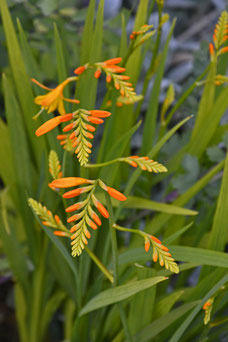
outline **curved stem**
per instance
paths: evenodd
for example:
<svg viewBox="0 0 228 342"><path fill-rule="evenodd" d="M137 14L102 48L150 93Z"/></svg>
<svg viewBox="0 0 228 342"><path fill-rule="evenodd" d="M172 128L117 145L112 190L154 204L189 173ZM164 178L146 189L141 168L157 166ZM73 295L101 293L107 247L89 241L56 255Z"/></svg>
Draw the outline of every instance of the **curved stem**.
<svg viewBox="0 0 228 342"><path fill-rule="evenodd" d="M114 279L110 272L108 270L97 257L86 245L85 248L85 249L88 254L98 267L104 274L109 280L112 284L114 283Z"/></svg>

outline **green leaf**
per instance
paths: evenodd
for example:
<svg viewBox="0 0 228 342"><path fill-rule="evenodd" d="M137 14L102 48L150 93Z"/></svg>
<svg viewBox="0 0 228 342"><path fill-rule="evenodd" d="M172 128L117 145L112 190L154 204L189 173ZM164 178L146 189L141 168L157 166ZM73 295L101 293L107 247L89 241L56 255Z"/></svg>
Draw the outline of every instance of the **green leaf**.
<svg viewBox="0 0 228 342"><path fill-rule="evenodd" d="M202 123L196 133L192 135L191 140L188 147L188 153L200 157L203 153L207 147L215 132L223 115L228 107L228 87L224 87L223 91L220 94L210 109L206 118Z"/></svg>
<svg viewBox="0 0 228 342"><path fill-rule="evenodd" d="M171 309L176 302L177 302L184 292L183 290L179 290L168 295L166 293L165 295L160 301L156 302L155 310L153 314L153 317L158 317L166 315Z"/></svg>
<svg viewBox="0 0 228 342"><path fill-rule="evenodd" d="M171 204L161 203L138 197L130 196L129 196L123 205L128 208L145 209L166 213L174 215L187 215L193 216L198 214L198 212L193 210L188 209L176 206Z"/></svg>
<svg viewBox="0 0 228 342"><path fill-rule="evenodd" d="M141 331L134 336L134 340L135 342L139 341L141 342L145 342L150 340L166 329L174 322L179 318L181 317L187 312L196 306L199 302L200 301L196 301L194 302L188 303L183 305L178 308L173 310L167 314L156 320Z"/></svg>
<svg viewBox="0 0 228 342"><path fill-rule="evenodd" d="M96 101L97 86L98 80L93 77L94 69L88 70L80 76L80 79L77 84L77 95L80 100L80 107L88 109L94 108ZM102 51L103 31L103 18L104 4L104 0L100 0L96 18L96 23L92 33L88 39L89 45L89 54L86 62L99 62L101 58ZM86 26L87 31L85 32L90 33L91 27ZM92 10L88 12L91 16L92 12L93 14Z"/></svg>
<svg viewBox="0 0 228 342"><path fill-rule="evenodd" d="M205 87L201 98L194 128L192 134L192 139L195 139L196 134L201 132L204 127L205 122L208 120L209 113L213 105L214 99L215 90L215 86L214 82L216 74L216 63L211 63L210 66L209 72L207 77Z"/></svg>
<svg viewBox="0 0 228 342"><path fill-rule="evenodd" d="M158 141L155 146L151 149L147 155L150 159L153 159L157 154L165 143L174 135L176 131L190 119L193 117L191 116L189 116L177 124L169 131L165 134L163 138ZM138 168L138 169L134 171L129 180L127 183L124 194L127 196L129 195L134 185L143 171L142 170ZM117 212L117 217L120 212L120 208Z"/></svg>
<svg viewBox="0 0 228 342"><path fill-rule="evenodd" d="M224 165L224 161L222 161L208 172L208 173L199 180L190 188L183 194L178 197L173 203L175 205L182 206L186 204L192 198L207 185L210 180L221 170ZM154 217L146 226L146 230L148 230L149 231L153 226L153 234L157 232L170 220L172 216L168 214L159 214Z"/></svg>
<svg viewBox="0 0 228 342"><path fill-rule="evenodd" d="M82 316L82 315L92 311L106 306L112 304L119 302L139 292L149 288L154 285L158 283L167 279L168 278L162 277L154 277L152 278L136 281L110 289L107 290L102 292L98 295L94 297L84 306L79 315Z"/></svg>
<svg viewBox="0 0 228 342"><path fill-rule="evenodd" d="M45 226L41 223L41 221L34 211L35 210L32 210L35 217L39 224L51 240L60 252L64 258L68 265L72 271L76 278L78 277L76 269L76 266L69 252L62 242L55 236L50 228Z"/></svg>
<svg viewBox="0 0 228 342"><path fill-rule="evenodd" d="M39 163L41 154L44 147L42 142L37 140L34 133L37 128L37 123L32 119L32 115L36 112L36 107L33 101L33 96L31 87L28 75L27 76L26 70L20 49L18 41L9 11L5 0L1 0L0 3L0 7L2 18L3 26L6 38L7 48L9 57L10 65L15 83L18 97L22 108L22 112L21 112L29 138L33 151L35 160L37 161L37 166Z"/></svg>
<svg viewBox="0 0 228 342"><path fill-rule="evenodd" d="M116 141L107 154L107 156L104 160L110 160L114 159L118 157L122 157L124 152L125 152L127 146L128 146L129 142L133 135L141 125L141 121L140 121L135 125ZM110 166L112 167L103 168L98 176L102 179L106 180L111 186L117 174L119 167L118 163L115 165ZM111 124L110 127L111 129Z"/></svg>
<svg viewBox="0 0 228 342"><path fill-rule="evenodd" d="M221 267L228 268L228 254L211 250L192 247L182 246L170 246L169 248L170 252L175 260L184 262L188 262L193 263L199 265L208 265L217 267ZM145 252L144 248L140 247L141 248L133 248L119 255L119 264L121 265L130 263L134 263L150 261L152 260L151 254Z"/></svg>
<svg viewBox="0 0 228 342"><path fill-rule="evenodd" d="M18 17L17 19L17 24L19 35L21 49L26 68L27 68L27 73L32 77L38 79L40 74L39 68L37 63L33 55L30 47L28 43L27 38L20 21ZM37 86L36 88L33 89L36 89L35 92L37 95L40 94L40 88L39 90Z"/></svg>
<svg viewBox="0 0 228 342"><path fill-rule="evenodd" d="M189 315L175 332L174 334L169 341L170 342L178 342L195 317L200 311L205 302L216 293L216 291L222 287L228 280L228 275L225 275L203 298L199 304L196 307Z"/></svg>
<svg viewBox="0 0 228 342"><path fill-rule="evenodd" d="M201 265L208 265L212 266L228 268L228 254L226 253L214 251L208 249L204 249L192 247L180 246L170 246L170 252L175 259L181 261L197 263Z"/></svg>
<svg viewBox="0 0 228 342"><path fill-rule="evenodd" d="M24 294L29 294L28 289L28 285L29 271L27 262L21 246L15 234L13 227L13 223L16 223L10 219L10 221L6 210L5 199L6 193L5 191L1 193L0 200L1 207L0 226L0 239L1 239L4 252L6 255L11 268L15 277L23 288Z"/></svg>
<svg viewBox="0 0 228 342"><path fill-rule="evenodd" d="M131 82L136 83L138 79L140 71L141 58L141 54L142 48L140 47L134 51L130 56L127 63L126 68L127 69L126 73L131 76ZM146 23L147 16L148 10L148 0L140 0L140 2L137 11L134 26L134 30L137 31L140 27Z"/></svg>
<svg viewBox="0 0 228 342"><path fill-rule="evenodd" d="M45 331L46 332L47 327L48 327L53 316L53 315L60 305L63 300L66 296L66 293L61 290L56 290L56 291L48 300L45 304L45 306L41 316L42 319L41 324L41 336L45 337L44 336Z"/></svg>
<svg viewBox="0 0 228 342"><path fill-rule="evenodd" d="M161 59L156 73L156 77L152 89L150 96L149 104L147 109L145 122L143 134L143 139L141 151L143 155L147 154L153 144L154 139L155 135L155 128L156 124L159 101L160 86L164 72L165 64L167 56L169 45L170 40L172 36L176 21L174 18L171 26L161 57Z"/></svg>
<svg viewBox="0 0 228 342"><path fill-rule="evenodd" d="M1 159L0 168L0 175L5 185L9 185L13 183L15 178L14 175L14 171L12 155L10 138L9 134L9 130L7 126L3 121L4 120L0 119L0 146L4 146L5 147L0 149L0 161Z"/></svg>
<svg viewBox="0 0 228 342"><path fill-rule="evenodd" d="M228 190L228 154L227 152L222 182L220 189L220 192L217 204L216 211L214 216L212 229L210 233L208 248L214 250L223 251L226 245L227 238L228 220L228 202L227 198Z"/></svg>
<svg viewBox="0 0 228 342"><path fill-rule="evenodd" d="M88 8L85 24L82 37L81 57L80 62L82 64L84 64L88 62L90 53L91 45L91 38L93 34L93 25L95 14L94 16L95 11L95 7L96 1L94 0L90 0L90 2Z"/></svg>
<svg viewBox="0 0 228 342"><path fill-rule="evenodd" d="M59 83L63 82L68 76L66 60L65 59L64 50L62 42L57 25L58 24L54 23L54 33L55 45L57 61L57 65L58 79ZM64 89L66 97L69 98L70 91L69 93L69 87L67 87Z"/></svg>
<svg viewBox="0 0 228 342"><path fill-rule="evenodd" d="M178 231L173 234L169 236L167 237L169 238L164 239L163 243L165 244L163 245L168 245L172 243L174 241L189 229L193 224L193 222L190 223L182 228L178 230Z"/></svg>

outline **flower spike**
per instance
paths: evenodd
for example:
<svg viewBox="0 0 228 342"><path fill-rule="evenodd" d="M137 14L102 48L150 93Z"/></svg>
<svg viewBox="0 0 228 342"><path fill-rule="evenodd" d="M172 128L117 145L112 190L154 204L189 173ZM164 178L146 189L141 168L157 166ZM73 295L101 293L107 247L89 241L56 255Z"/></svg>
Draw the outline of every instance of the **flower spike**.
<svg viewBox="0 0 228 342"><path fill-rule="evenodd" d="M109 85L112 81L115 88L120 91L121 96L122 100L122 104L133 104L141 99L141 96L136 94L132 85L132 83L128 82L130 76L123 75L121 74L127 70L123 67L117 65L122 62L122 58L120 57L115 58L109 59L103 62L87 64L83 66L81 66L74 70L74 73L80 74L89 68L95 68L94 77L98 79L101 75L103 71L106 75L106 81Z"/></svg>
<svg viewBox="0 0 228 342"><path fill-rule="evenodd" d="M88 139L93 139L94 135L90 132L95 132L96 128L88 123L98 124L103 123L103 118L109 117L111 114L110 112L101 110L88 110L80 109L71 114L67 114L61 117L61 122L66 122L72 120L71 124L67 124L63 129L63 132L69 132L73 130L69 135L64 135L59 139L61 140L60 144L64 145L64 148L72 150L74 149L81 166L85 165L88 161L89 154L91 153L92 143L89 142Z"/></svg>
<svg viewBox="0 0 228 342"><path fill-rule="evenodd" d="M101 224L101 220L97 214L92 207L94 206L97 210L104 218L108 218L109 214L107 210L100 201L96 198L95 193L98 184L102 189L106 191L113 197L121 201L125 200L127 198L114 188L109 187L100 180L93 180L77 177L67 177L65 178L59 178L52 181L51 186L58 188L67 188L86 184L90 184L90 185L78 188L68 191L63 194L63 198L71 198L76 197L84 193L87 193L87 196L85 200L76 203L66 208L66 212L71 212L79 210L79 212L71 216L67 221L69 223L75 223L70 230L70 234L72 249L72 255L76 256L81 254L84 248L84 244L88 243L87 239L91 238L91 235L88 229L91 228L95 231Z"/></svg>

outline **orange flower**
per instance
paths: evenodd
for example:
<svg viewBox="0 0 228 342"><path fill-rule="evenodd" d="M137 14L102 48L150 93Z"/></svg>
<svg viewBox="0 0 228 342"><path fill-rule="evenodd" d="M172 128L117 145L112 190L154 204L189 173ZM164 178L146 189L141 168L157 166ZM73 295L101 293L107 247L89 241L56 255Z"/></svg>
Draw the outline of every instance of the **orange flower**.
<svg viewBox="0 0 228 342"><path fill-rule="evenodd" d="M40 95L35 98L34 101L37 105L41 105L42 109L47 109L48 113L53 112L57 109L60 114L62 115L66 114L66 112L64 106L63 101L66 101L72 103L79 103L79 101L75 99L68 99L63 96L63 91L66 85L70 82L75 79L73 76L72 78L68 78L63 82L53 89L46 87L36 80L32 78L31 80L36 84L42 88L49 91L46 95Z"/></svg>

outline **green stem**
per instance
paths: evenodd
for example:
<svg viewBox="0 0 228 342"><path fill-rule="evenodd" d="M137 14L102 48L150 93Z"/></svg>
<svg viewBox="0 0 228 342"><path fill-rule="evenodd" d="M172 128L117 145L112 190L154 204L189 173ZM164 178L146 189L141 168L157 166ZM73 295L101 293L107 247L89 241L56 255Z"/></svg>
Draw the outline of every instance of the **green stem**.
<svg viewBox="0 0 228 342"><path fill-rule="evenodd" d="M118 157L117 159L116 159L109 161L101 163L91 164L87 164L83 166L86 168L94 168L107 166L117 162L120 161Z"/></svg>
<svg viewBox="0 0 228 342"><path fill-rule="evenodd" d="M113 286L118 286L118 253L117 238L115 229L113 229L113 225L115 224L114 219L113 209L111 203L110 197L106 192L105 194L106 198L106 202L109 214L109 224L111 240L112 248L113 265L114 271L114 279ZM125 335L128 342L133 342L133 341L129 328L127 319L126 314L123 308L122 303L118 303L119 312Z"/></svg>
<svg viewBox="0 0 228 342"><path fill-rule="evenodd" d="M91 250L86 246L85 245L85 249L88 254L98 267L104 274L109 280L112 283L114 283L114 279L110 272L108 270Z"/></svg>
<svg viewBox="0 0 228 342"><path fill-rule="evenodd" d="M143 237L147 235L147 234L142 231L134 229L123 227L118 225L114 223L113 226L113 228L118 229L116 230L127 232L134 233L138 234Z"/></svg>
<svg viewBox="0 0 228 342"><path fill-rule="evenodd" d="M41 311L43 295L44 282L46 263L46 257L48 242L47 236L44 236L41 256L37 270L34 272L34 276L33 280L34 282L32 308L30 315L31 320L30 323L30 342L39 342L41 336L40 336L42 332L40 330L42 316L41 318Z"/></svg>

